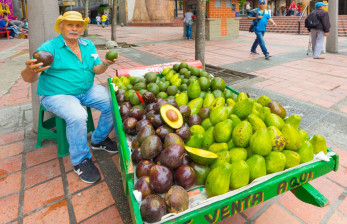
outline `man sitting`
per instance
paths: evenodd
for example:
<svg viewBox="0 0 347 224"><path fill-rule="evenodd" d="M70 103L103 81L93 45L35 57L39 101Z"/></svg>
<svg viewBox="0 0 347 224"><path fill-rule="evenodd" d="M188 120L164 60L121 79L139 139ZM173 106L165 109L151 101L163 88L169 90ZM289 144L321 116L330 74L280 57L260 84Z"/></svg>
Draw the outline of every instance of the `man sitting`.
<svg viewBox="0 0 347 224"><path fill-rule="evenodd" d="M16 26L11 25L10 26L11 22L8 18L8 16L5 12L3 15L3 19L0 20L0 28L2 28L10 31L10 39L14 39L13 38L18 36L21 32L19 28Z"/></svg>
<svg viewBox="0 0 347 224"><path fill-rule="evenodd" d="M101 112L97 127L93 133L91 139L91 148L95 150L104 150L111 153L117 153L117 148L115 143L108 136L113 127L110 98L105 87L94 84L94 78L95 74L102 74L107 70L108 66L114 64L116 61L105 60L101 62L98 56L95 46L91 41L80 38L88 24L88 19L83 19L81 13L74 11L69 11L58 17L54 27L55 31L61 34L57 37L47 41L40 46L37 50L48 51L54 56L54 61L50 66L42 67L42 63L35 64L36 59L26 60L26 67L21 74L23 78L26 82L33 82L39 79L37 91L42 104L46 110L62 118L66 121L66 134L69 145L70 158L71 162L74 166L74 170L79 176L81 180L87 183L94 183L101 178L99 170L93 163L91 159L92 155L87 144L87 127L86 123L88 115L82 105L95 108Z"/></svg>

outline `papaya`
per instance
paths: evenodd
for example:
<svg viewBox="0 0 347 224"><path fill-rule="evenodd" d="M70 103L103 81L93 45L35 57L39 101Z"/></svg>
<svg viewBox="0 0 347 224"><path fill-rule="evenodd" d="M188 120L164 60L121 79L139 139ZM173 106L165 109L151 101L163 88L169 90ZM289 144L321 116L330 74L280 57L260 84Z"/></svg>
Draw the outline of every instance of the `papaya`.
<svg viewBox="0 0 347 224"><path fill-rule="evenodd" d="M194 99L199 97L201 93L201 89L199 83L199 81L197 80L192 80L189 86L188 87L187 93L188 93L189 98Z"/></svg>
<svg viewBox="0 0 347 224"><path fill-rule="evenodd" d="M254 155L252 156L246 160L247 165L248 164L250 171L250 182L254 181L253 180L266 175L267 174L266 169L266 165L264 157L263 157L259 155Z"/></svg>
<svg viewBox="0 0 347 224"><path fill-rule="evenodd" d="M227 107L228 106L234 106L235 105L235 101L232 99L230 98L226 100Z"/></svg>
<svg viewBox="0 0 347 224"><path fill-rule="evenodd" d="M299 126L301 121L301 117L298 115L295 114L285 119L284 120L285 123L290 124L294 127L294 128L299 129Z"/></svg>
<svg viewBox="0 0 347 224"><path fill-rule="evenodd" d="M317 154L322 151L325 155L327 152L327 147L325 138L319 135L314 135L310 141L313 147L315 155L316 154Z"/></svg>
<svg viewBox="0 0 347 224"><path fill-rule="evenodd" d="M220 152L216 154L218 155L220 159L227 161L229 163L231 163L231 152L229 151L222 151L224 152Z"/></svg>
<svg viewBox="0 0 347 224"><path fill-rule="evenodd" d="M210 197L221 195L228 192L230 184L230 177L232 168L230 164L226 162L226 164L218 166L218 167L214 169L208 174L205 185L207 194Z"/></svg>
<svg viewBox="0 0 347 224"><path fill-rule="evenodd" d="M236 115L242 120L246 118L247 118L248 115L251 114L253 107L254 102L250 99L249 98L238 102L237 101L233 108L233 112L232 113Z"/></svg>
<svg viewBox="0 0 347 224"><path fill-rule="evenodd" d="M257 116L264 121L265 121L266 117L270 114L271 114L271 110L267 107L262 107L259 111L259 112Z"/></svg>
<svg viewBox="0 0 347 224"><path fill-rule="evenodd" d="M206 149L210 149L208 148L215 142L214 139L213 135L214 129L214 127L213 126L206 130L206 131L204 135L204 136L202 144L202 148Z"/></svg>
<svg viewBox="0 0 347 224"><path fill-rule="evenodd" d="M232 139L236 146L244 148L248 146L249 144L250 139L252 135L252 128L251 124L247 121L242 121L235 127L232 133Z"/></svg>
<svg viewBox="0 0 347 224"><path fill-rule="evenodd" d="M232 131L232 121L229 119L226 120L218 123L217 123L214 129L214 131L213 135L216 142L227 142L231 139Z"/></svg>
<svg viewBox="0 0 347 224"><path fill-rule="evenodd" d="M240 122L241 124L241 121L239 117L234 114L231 114L229 117L229 119L231 119L233 123L233 130Z"/></svg>
<svg viewBox="0 0 347 224"><path fill-rule="evenodd" d="M211 144L208 150L214 153L218 153L223 151L227 151L228 150L228 146L227 143L215 143Z"/></svg>
<svg viewBox="0 0 347 224"><path fill-rule="evenodd" d="M214 101L215 99L214 94L210 93L206 93L205 97L203 101L203 108L208 107L210 107Z"/></svg>
<svg viewBox="0 0 347 224"><path fill-rule="evenodd" d="M248 185L250 177L250 170L248 165L246 162L242 160L239 160L234 162L230 165L232 166L231 170L230 181L230 188L233 190L240 188L244 186Z"/></svg>
<svg viewBox="0 0 347 224"><path fill-rule="evenodd" d="M284 156L285 154L286 160L285 169L291 168L299 165L301 160L300 156L297 152L290 150L283 150Z"/></svg>
<svg viewBox="0 0 347 224"><path fill-rule="evenodd" d="M204 120L203 120L202 124L201 124L204 129L206 130L210 128L211 126L212 128L212 125L209 118L208 118Z"/></svg>
<svg viewBox="0 0 347 224"><path fill-rule="evenodd" d="M304 141L303 144L297 152L300 156L300 163L303 163L308 162L313 160L314 156L314 149L310 141Z"/></svg>
<svg viewBox="0 0 347 224"><path fill-rule="evenodd" d="M269 126L268 129L270 133L272 144L272 150L277 151L282 151L284 149L286 141L282 133L277 127L273 126Z"/></svg>
<svg viewBox="0 0 347 224"><path fill-rule="evenodd" d="M264 156L268 155L271 151L273 146L270 134L267 128L261 128L254 133L250 140L250 146L254 154L258 154L259 155Z"/></svg>
<svg viewBox="0 0 347 224"><path fill-rule="evenodd" d="M210 121L213 126L217 125L216 124L225 120L228 118L228 113L226 108L224 107L217 107L219 108L215 108L211 110L210 117Z"/></svg>
<svg viewBox="0 0 347 224"><path fill-rule="evenodd" d="M185 143L185 145L193 148L200 148L202 147L203 135L201 134L194 134L196 135L191 135L189 139Z"/></svg>
<svg viewBox="0 0 347 224"><path fill-rule="evenodd" d="M299 130L299 136L300 134L303 141L308 141L309 139L308 133L307 132L303 130Z"/></svg>
<svg viewBox="0 0 347 224"><path fill-rule="evenodd" d="M296 128L294 127L290 124L285 124L283 128L282 129L282 133L286 141L285 147L286 148L284 149L297 151L301 147L303 142L301 136Z"/></svg>

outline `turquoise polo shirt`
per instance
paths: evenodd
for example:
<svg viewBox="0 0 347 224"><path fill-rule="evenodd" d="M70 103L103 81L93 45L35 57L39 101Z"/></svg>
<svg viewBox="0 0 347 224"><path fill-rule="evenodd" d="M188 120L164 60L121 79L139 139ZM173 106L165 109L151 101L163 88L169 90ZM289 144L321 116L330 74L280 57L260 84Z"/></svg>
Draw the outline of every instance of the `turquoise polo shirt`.
<svg viewBox="0 0 347 224"><path fill-rule="evenodd" d="M93 86L95 73L93 71L94 66L101 64L101 62L99 58L94 44L90 40L82 39L78 39L82 57L82 63L67 45L61 34L59 36L43 43L37 50L48 51L54 56L54 60L50 68L42 72L39 78L37 93L39 95L78 95L86 92Z"/></svg>
<svg viewBox="0 0 347 224"><path fill-rule="evenodd" d="M258 21L256 26L254 27L254 31L266 31L267 21L267 20L271 18L271 16L267 9L261 10L258 8L257 7L258 14L259 16L263 16L262 19L258 20L260 19L253 20L253 26L257 20ZM251 12L248 16L249 17L254 17L255 15L254 16Z"/></svg>

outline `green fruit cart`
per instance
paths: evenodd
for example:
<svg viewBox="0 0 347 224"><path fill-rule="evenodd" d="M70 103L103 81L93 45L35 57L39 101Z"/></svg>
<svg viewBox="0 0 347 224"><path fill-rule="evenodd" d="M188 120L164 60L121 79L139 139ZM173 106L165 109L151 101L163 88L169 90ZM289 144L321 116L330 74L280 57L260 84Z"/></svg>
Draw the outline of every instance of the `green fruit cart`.
<svg viewBox="0 0 347 224"><path fill-rule="evenodd" d="M291 191L299 200L316 206L323 207L328 204L328 200L308 182L332 171L337 171L338 167L339 159L338 155L328 148L327 150L332 156L326 161L315 161L284 172L268 179L259 184L251 185L246 189L230 196L219 195L216 200L209 200L183 212L170 217L164 217L163 223L195 224L214 223L221 221L246 210L247 209L288 191ZM114 127L119 153L120 163L124 192L128 199L133 223L143 223L140 212L140 206L133 193L134 189L134 168L131 159L130 148L123 127L119 108L111 78L108 81L112 103ZM140 68L143 70L160 72L160 68L162 69L168 66L172 66L174 63L150 66ZM118 75L125 75L130 74L131 68L125 71L117 72ZM239 93L227 86L226 88L230 90L235 94ZM196 61L191 63L198 68ZM139 68L132 69L138 71Z"/></svg>

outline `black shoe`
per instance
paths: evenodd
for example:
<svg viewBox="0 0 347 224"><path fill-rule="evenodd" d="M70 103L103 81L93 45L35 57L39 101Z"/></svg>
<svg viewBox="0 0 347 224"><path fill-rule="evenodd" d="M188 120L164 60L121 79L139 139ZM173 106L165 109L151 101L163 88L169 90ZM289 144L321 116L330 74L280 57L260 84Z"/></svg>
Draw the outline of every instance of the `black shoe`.
<svg viewBox="0 0 347 224"><path fill-rule="evenodd" d="M91 143L92 149L95 150L102 150L106 151L110 153L118 153L118 150L115 142L113 141L112 141L108 136L105 140L97 144L95 144Z"/></svg>
<svg viewBox="0 0 347 224"><path fill-rule="evenodd" d="M268 53L266 56L265 54L265 59L267 59L267 60L271 57Z"/></svg>
<svg viewBox="0 0 347 224"><path fill-rule="evenodd" d="M94 183L100 180L102 178L98 169L94 164L91 159L85 159L78 165L74 166L74 170L83 182L88 183Z"/></svg>

